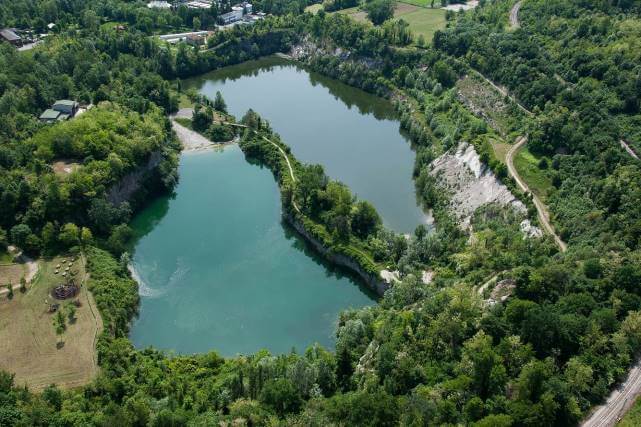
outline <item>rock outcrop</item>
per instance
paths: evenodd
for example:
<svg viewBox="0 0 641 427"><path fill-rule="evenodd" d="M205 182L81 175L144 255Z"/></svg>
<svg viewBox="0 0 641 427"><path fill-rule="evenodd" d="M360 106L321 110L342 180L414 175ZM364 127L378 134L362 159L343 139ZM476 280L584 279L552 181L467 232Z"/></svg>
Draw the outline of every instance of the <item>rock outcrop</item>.
<svg viewBox="0 0 641 427"><path fill-rule="evenodd" d="M139 190L144 183L144 176L158 166L162 159L162 154L158 151L151 154L146 164L141 166L124 176L117 184L112 187L107 194L107 200L114 205L117 206L126 201L129 201L134 194Z"/></svg>
<svg viewBox="0 0 641 427"><path fill-rule="evenodd" d="M329 248L325 247L322 242L315 237L306 229L302 223L293 216L285 213L284 217L289 224L319 253L330 262L336 265L346 268L355 273L362 279L369 288L376 292L379 296L383 296L386 290L390 287L390 283L379 277L366 271L356 260L344 254L336 253Z"/></svg>
<svg viewBox="0 0 641 427"><path fill-rule="evenodd" d="M495 203L505 206L510 206L518 212L525 214L527 210L524 204L515 197L505 185L500 182L489 168L482 163L478 154L471 144L461 142L454 153L449 152L442 155L432 162L430 174L436 178L439 185L450 194L450 202L449 209L457 218L463 228L469 227L471 217L476 209L488 203Z"/></svg>

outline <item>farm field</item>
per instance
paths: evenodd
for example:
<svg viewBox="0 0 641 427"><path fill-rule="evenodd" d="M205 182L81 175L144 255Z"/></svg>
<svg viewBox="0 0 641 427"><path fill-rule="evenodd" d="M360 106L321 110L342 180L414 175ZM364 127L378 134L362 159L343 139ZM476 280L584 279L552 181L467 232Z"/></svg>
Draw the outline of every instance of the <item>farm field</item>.
<svg viewBox="0 0 641 427"><path fill-rule="evenodd" d="M53 324L55 314L48 313L49 304L54 301L50 294L51 288L61 282L60 274L54 274L55 266L63 261L61 257L45 261L40 261L40 270L33 284L27 287L26 294L16 290L11 300L5 295L0 296L0 369L15 373L15 380L18 385L28 385L31 390L40 390L49 385L54 383L64 388L76 387L86 383L96 376L97 370L95 350L95 338L102 329L102 322L92 297L83 285L76 299L82 304L76 309L75 321L66 320L66 331L58 339ZM72 268L78 269L78 278L86 277L83 262L77 258ZM72 304L71 299L60 303L62 311L66 315L66 306ZM59 340L63 343L60 347Z"/></svg>

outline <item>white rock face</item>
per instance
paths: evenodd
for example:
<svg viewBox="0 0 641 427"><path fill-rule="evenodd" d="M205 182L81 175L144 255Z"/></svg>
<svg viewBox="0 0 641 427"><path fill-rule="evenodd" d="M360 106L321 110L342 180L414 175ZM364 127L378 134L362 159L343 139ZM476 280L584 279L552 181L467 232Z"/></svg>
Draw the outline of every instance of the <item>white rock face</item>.
<svg viewBox="0 0 641 427"><path fill-rule="evenodd" d="M450 210L458 219L462 227L469 228L471 217L476 209L487 203L497 203L504 206L510 206L518 212L525 214L527 210L524 204L515 197L504 184L499 181L489 168L483 163L472 145L462 142L457 148L455 153L446 153L436 159L432 163L431 175L436 177L442 187L451 193ZM528 225L532 228L537 228L531 226L528 220Z"/></svg>
<svg viewBox="0 0 641 427"><path fill-rule="evenodd" d="M531 238L539 238L543 236L542 230L538 227L532 225L529 219L524 219L520 224L520 228L524 235L524 237Z"/></svg>

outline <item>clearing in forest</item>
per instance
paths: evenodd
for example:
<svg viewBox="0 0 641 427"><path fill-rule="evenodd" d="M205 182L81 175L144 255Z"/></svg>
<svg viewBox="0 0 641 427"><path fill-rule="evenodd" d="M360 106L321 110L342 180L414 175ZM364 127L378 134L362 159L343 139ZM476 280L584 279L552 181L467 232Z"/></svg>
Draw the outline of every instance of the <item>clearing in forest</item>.
<svg viewBox="0 0 641 427"><path fill-rule="evenodd" d="M398 20L402 19L409 24L409 27L416 38L422 34L426 42L430 42L434 34L437 30L444 29L446 25L445 11L441 9L434 9L423 7L419 7L408 2L398 2L396 5L393 19ZM335 13L346 14L358 22L365 22L369 23L366 12L358 6L338 11Z"/></svg>
<svg viewBox="0 0 641 427"><path fill-rule="evenodd" d="M545 203L550 193L553 189L553 186L549 171L551 167L549 159L542 157L537 157L529 151L527 147L522 147L514 158L514 165L518 173L527 184L531 191L534 193Z"/></svg>
<svg viewBox="0 0 641 427"><path fill-rule="evenodd" d="M409 24L409 28L416 37L423 35L426 42L431 42L435 31L444 29L446 25L445 11L441 9L436 9L421 7L413 7L410 5L402 3L397 3L394 16L396 20L402 19Z"/></svg>
<svg viewBox="0 0 641 427"><path fill-rule="evenodd" d="M52 288L62 283L63 279L60 273L54 274L57 265L62 263L63 257L40 262L40 269L37 276L24 294L16 290L12 299L3 294L0 299L0 368L16 375L15 380L17 385L27 384L31 390L40 390L53 383L65 388L75 387L88 383L98 372L95 351L95 339L102 329L102 322L92 297L84 285L85 271L83 259L76 259L69 269L77 271L76 277L78 283L84 283L76 297L63 301L55 301L50 294ZM51 303L58 303L65 317L66 331L58 338L54 325L55 313L48 313ZM67 318L68 308L77 299L81 304L76 309L75 320L71 321ZM67 267L71 258L65 258ZM59 340L64 345L58 346Z"/></svg>

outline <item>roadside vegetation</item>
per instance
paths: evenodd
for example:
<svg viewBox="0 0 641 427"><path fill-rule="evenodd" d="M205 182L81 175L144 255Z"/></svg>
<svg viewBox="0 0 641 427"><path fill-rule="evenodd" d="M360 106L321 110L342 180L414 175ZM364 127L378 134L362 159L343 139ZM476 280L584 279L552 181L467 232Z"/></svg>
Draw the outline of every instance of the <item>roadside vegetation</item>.
<svg viewBox="0 0 641 427"><path fill-rule="evenodd" d="M520 176L527 182L529 187L536 195L540 197L543 202L547 203L548 198L554 190L553 179L550 175L553 173L551 162L547 157L542 156L536 157L529 151L527 147L523 147L516 155L514 162L516 168ZM558 179L558 174L552 175Z"/></svg>

